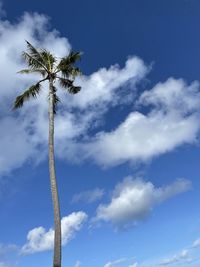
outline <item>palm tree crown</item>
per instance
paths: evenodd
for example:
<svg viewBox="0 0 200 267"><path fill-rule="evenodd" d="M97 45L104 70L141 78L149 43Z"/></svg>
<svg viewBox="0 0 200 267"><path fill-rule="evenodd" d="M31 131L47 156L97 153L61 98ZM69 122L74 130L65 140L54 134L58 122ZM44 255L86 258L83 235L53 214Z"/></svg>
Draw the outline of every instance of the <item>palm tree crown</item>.
<svg viewBox="0 0 200 267"><path fill-rule="evenodd" d="M17 97L14 103L14 108L18 108L22 107L25 101L29 100L30 97L36 98L39 93L40 93L41 89L41 83L47 80L52 81L58 80L61 87L67 89L69 93L74 94L78 93L80 91L81 87L74 85L74 81L75 77L81 74L81 72L79 68L75 66L76 61L78 61L81 57L81 52L70 52L68 56L61 58L59 62L58 62L56 57L55 57L48 51L44 49L39 50L34 47L30 42L26 41L27 43L27 52L23 52L22 56L28 64L28 68L17 72L23 74L39 73L43 78L35 84L31 86L25 91ZM56 112L56 108L57 104L60 100L56 94L56 89L53 85L54 95L54 113Z"/></svg>

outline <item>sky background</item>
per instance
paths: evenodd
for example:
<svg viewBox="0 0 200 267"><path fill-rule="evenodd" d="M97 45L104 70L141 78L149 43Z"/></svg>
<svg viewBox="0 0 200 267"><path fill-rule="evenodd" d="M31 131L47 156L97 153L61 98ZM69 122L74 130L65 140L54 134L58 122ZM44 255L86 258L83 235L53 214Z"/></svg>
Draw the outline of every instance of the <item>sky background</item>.
<svg viewBox="0 0 200 267"><path fill-rule="evenodd" d="M56 165L62 217L63 241L63 267L126 267L185 266L198 267L200 263L200 234L199 193L200 189L199 168L200 149L199 144L200 122L200 27L200 2L196 0L124 0L123 2L118 0L53 1L22 1L13 4L12 0L4 0L0 6L0 154L0 267L52 266L53 228L53 215L48 170L48 120L47 84L38 99L25 104L23 109L13 112L12 107L15 97L36 81L39 77L15 74L25 66L21 58L21 52L26 49L25 39L29 41L36 47L48 49L58 57L68 54L71 49L84 52L80 65L83 75L75 82L83 88L78 95L70 96L58 88L61 101L56 118L55 140L56 146Z"/></svg>

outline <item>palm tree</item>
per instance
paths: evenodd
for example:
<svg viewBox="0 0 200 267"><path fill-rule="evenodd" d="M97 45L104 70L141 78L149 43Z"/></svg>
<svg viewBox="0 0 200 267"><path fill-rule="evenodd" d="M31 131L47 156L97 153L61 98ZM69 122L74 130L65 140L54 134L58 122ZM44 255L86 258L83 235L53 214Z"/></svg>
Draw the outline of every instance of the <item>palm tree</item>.
<svg viewBox="0 0 200 267"><path fill-rule="evenodd" d="M14 103L14 108L21 108L25 101L29 100L30 97L36 98L41 90L41 83L48 80L49 86L49 142L48 146L49 150L49 168L51 189L53 205L54 215L54 226L55 230L54 235L54 254L53 267L61 267L61 224L60 209L58 192L57 185L55 168L54 147L54 116L56 112L56 108L59 101L60 101L56 93L55 81L58 80L60 86L67 90L69 93L74 94L78 93L80 91L81 87L74 85L74 81L76 76L81 74L80 69L75 66L76 61L80 59L81 55L79 52L72 52L67 56L59 60L48 51L44 49L39 50L35 48L32 44L27 41L27 51L23 52L22 56L25 60L29 68L19 71L19 73L26 74L38 73L43 77L37 83L31 86L25 91L17 97Z"/></svg>

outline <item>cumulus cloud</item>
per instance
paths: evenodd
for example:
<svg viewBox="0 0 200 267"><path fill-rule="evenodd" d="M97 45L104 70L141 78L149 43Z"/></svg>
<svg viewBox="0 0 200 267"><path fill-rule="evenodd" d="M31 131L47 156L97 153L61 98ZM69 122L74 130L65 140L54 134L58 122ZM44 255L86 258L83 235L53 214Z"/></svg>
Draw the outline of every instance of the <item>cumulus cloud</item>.
<svg viewBox="0 0 200 267"><path fill-rule="evenodd" d="M121 264L122 263L123 263L127 260L125 258L122 258L118 259L114 261L110 261L105 264L104 267L113 267Z"/></svg>
<svg viewBox="0 0 200 267"><path fill-rule="evenodd" d="M5 174L31 160L34 162L42 160L46 156L47 137L48 133L47 102L47 86L44 84L44 89L37 101L33 100L25 104L23 108L16 113L12 111L12 104L16 96L38 79L38 76L22 75L15 74L20 70L24 68L25 66L21 59L21 52L26 49L24 40L28 40L37 47L45 48L51 51L58 57L62 57L69 53L71 47L67 39L60 36L59 32L49 27L49 21L46 16L35 13L33 14L26 13L16 22L12 23L5 19L0 19L0 56L1 60L0 67L1 74L0 97L1 101L0 110L0 122L3 130L0 133L0 146L5 148L0 154L0 175ZM67 158L68 152L73 152L72 145L76 141L87 135L89 130L97 125L101 115L111 106L127 102L126 96L134 95L136 90L136 84L148 73L148 68L141 59L134 57L127 58L124 68L118 65L114 65L107 69L105 68L100 69L88 76L83 76L76 82L82 86L82 91L76 96L69 95L61 91L59 93L64 102L66 101L67 105L62 105L56 117L56 153L62 158ZM39 159L35 155L40 155Z"/></svg>
<svg viewBox="0 0 200 267"><path fill-rule="evenodd" d="M80 193L74 195L72 199L72 203L84 202L85 203L92 203L96 201L101 199L102 198L104 194L104 190L99 188L94 188L96 189L84 191Z"/></svg>
<svg viewBox="0 0 200 267"><path fill-rule="evenodd" d="M54 238L54 232L53 228L50 228L47 232L44 227L38 227L29 231L27 237L27 243L22 247L21 252L23 254L31 254L37 252L48 250L50 250L53 248ZM61 222L62 232L62 245L66 245L74 236L76 232L80 230L87 217L86 213L79 211L81 212L74 212L67 216L62 218Z"/></svg>
<svg viewBox="0 0 200 267"><path fill-rule="evenodd" d="M191 185L190 181L184 179L180 179L169 185L168 186L156 188L151 182L146 182L139 178L135 179L131 177L127 177L120 183L116 186L112 194L111 201L107 204L100 204L97 209L96 216L93 220L93 222L102 221L111 222L116 225L122 227L126 227L136 223L141 220L142 220L148 216L154 207L156 205L176 195L184 192L190 189Z"/></svg>
<svg viewBox="0 0 200 267"><path fill-rule="evenodd" d="M93 141L82 146L83 150L88 156L93 158L100 164L105 166L114 165L126 162L137 161L145 161L153 157L170 151L183 144L192 143L196 141L198 132L200 127L200 119L199 112L200 100L199 83L195 82L188 86L182 79L177 80L170 77L166 82L157 84L153 89L144 92L139 99L138 105L143 106L151 106L150 111L146 114L139 112L131 112L125 120L115 129L110 132L101 132L97 134Z"/></svg>

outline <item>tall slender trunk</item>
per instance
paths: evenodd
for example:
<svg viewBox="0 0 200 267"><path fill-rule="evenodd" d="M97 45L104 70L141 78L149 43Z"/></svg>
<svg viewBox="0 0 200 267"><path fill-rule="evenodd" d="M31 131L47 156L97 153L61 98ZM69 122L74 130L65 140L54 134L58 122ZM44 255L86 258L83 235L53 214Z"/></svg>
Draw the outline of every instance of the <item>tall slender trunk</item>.
<svg viewBox="0 0 200 267"><path fill-rule="evenodd" d="M61 223L60 210L58 192L56 178L55 168L54 149L54 95L53 80L54 79L50 78L49 83L49 167L50 177L51 189L53 205L54 215L54 227L55 231L54 238L54 256L53 267L61 267Z"/></svg>

